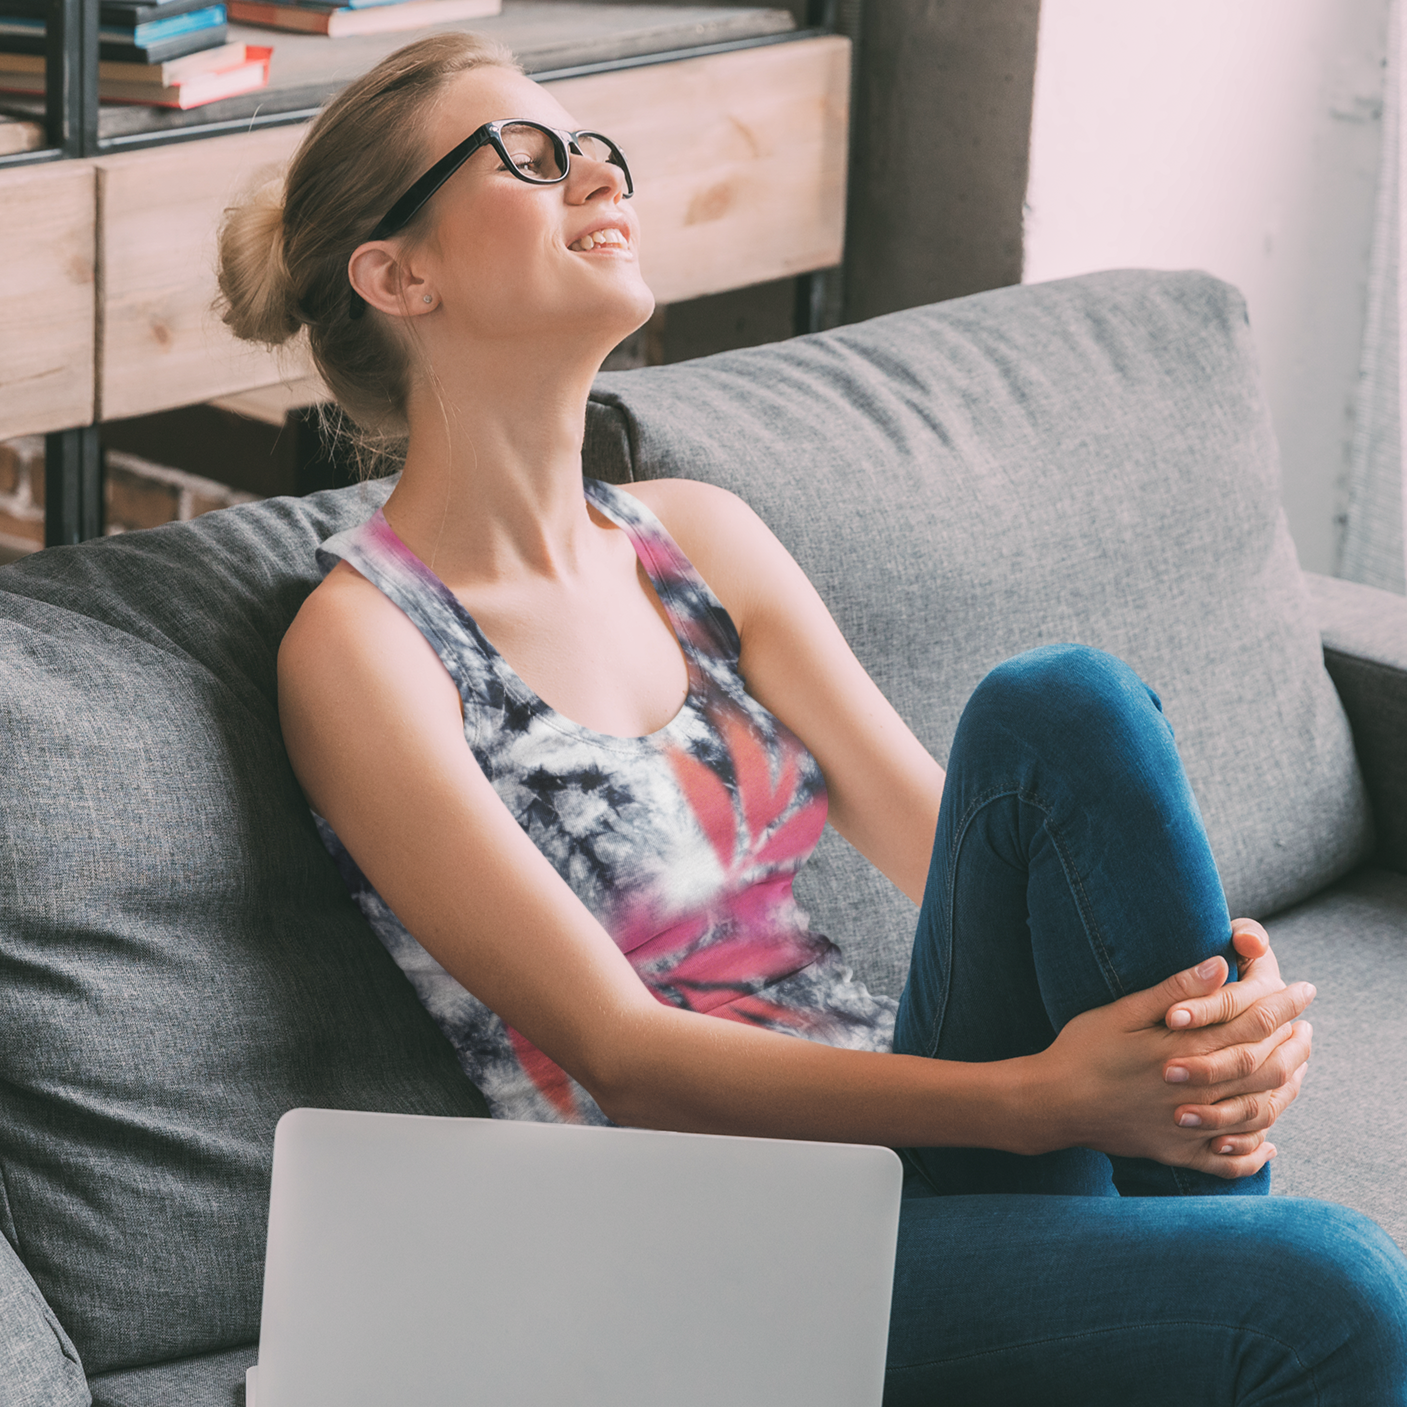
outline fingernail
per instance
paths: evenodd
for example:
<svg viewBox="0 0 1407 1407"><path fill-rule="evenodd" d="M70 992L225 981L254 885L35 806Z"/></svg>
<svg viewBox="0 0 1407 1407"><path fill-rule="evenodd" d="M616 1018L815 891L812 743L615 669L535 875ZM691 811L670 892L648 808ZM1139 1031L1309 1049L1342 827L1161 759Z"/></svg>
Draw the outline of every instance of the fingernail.
<svg viewBox="0 0 1407 1407"><path fill-rule="evenodd" d="M1187 1069L1183 1067L1171 1067L1165 1071L1165 1081L1169 1083L1182 1083L1189 1081L1189 1073Z"/></svg>
<svg viewBox="0 0 1407 1407"><path fill-rule="evenodd" d="M1312 984L1306 984L1310 1000L1312 1001L1317 995L1317 988Z"/></svg>
<svg viewBox="0 0 1407 1407"><path fill-rule="evenodd" d="M1188 1112L1181 1115L1178 1120L1179 1125L1183 1127L1196 1127L1201 1126L1202 1122L1199 1116L1194 1113Z"/></svg>
<svg viewBox="0 0 1407 1407"><path fill-rule="evenodd" d="M1205 961L1194 969L1195 975L1199 978L1204 979L1208 979L1214 975L1218 969L1217 965L1218 959L1214 957Z"/></svg>
<svg viewBox="0 0 1407 1407"><path fill-rule="evenodd" d="M1227 1143L1218 1149L1218 1153L1225 1155L1231 1154L1234 1150L1234 1145Z"/></svg>
<svg viewBox="0 0 1407 1407"><path fill-rule="evenodd" d="M1304 1021L1300 1023L1303 1029L1303 1034L1308 1037L1313 1035L1313 1028L1311 1023L1307 1021Z"/></svg>
<svg viewBox="0 0 1407 1407"><path fill-rule="evenodd" d="M1168 1025L1173 1028L1181 1028L1191 1025L1192 1017L1190 1012L1184 1009L1176 1009L1168 1016Z"/></svg>

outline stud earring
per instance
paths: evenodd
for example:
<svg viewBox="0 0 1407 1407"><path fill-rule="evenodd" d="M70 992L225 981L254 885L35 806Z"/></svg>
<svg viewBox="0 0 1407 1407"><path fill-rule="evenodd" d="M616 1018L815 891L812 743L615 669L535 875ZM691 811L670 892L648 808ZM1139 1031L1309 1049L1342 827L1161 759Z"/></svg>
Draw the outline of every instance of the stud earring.
<svg viewBox="0 0 1407 1407"><path fill-rule="evenodd" d="M433 301L433 296L426 294L428 295L423 295L423 299L422 301L426 304L431 304Z"/></svg>

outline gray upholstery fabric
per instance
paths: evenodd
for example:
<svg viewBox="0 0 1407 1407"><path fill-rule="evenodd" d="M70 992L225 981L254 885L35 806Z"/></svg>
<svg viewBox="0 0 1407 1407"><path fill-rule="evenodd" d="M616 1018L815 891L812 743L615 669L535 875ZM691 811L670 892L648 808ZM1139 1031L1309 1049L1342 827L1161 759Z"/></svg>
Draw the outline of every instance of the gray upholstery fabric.
<svg viewBox="0 0 1407 1407"><path fill-rule="evenodd" d="M77 1351L20 1260L6 1241L0 1238L0 1402L6 1407L86 1407L91 1398Z"/></svg>
<svg viewBox="0 0 1407 1407"><path fill-rule="evenodd" d="M1407 598L1375 588L1312 574L1308 579L1324 644L1325 662L1346 710L1374 812L1378 840L1377 863L1407 875Z"/></svg>
<svg viewBox="0 0 1407 1407"><path fill-rule="evenodd" d="M253 1343L231 1350L97 1376L91 1382L93 1407L245 1407L245 1370L258 1361L258 1344Z"/></svg>
<svg viewBox="0 0 1407 1407"><path fill-rule="evenodd" d="M1403 994L1407 989L1407 876L1368 867L1266 923L1286 979L1314 981L1319 994L1308 1016L1314 1027L1314 1052L1301 1097L1276 1126L1273 1137L1279 1152L1271 1178L1276 1192L1322 1198L1350 1205L1376 1219L1407 1251L1407 1102L1403 1098L1403 1072L1407 1067L1407 1023L1403 1017Z"/></svg>
<svg viewBox="0 0 1407 1407"><path fill-rule="evenodd" d="M282 633L317 576L312 550L319 539L370 514L385 485L300 500L271 500L166 528L60 549L0 569L0 1158L0 1226L74 1340L90 1373L246 1343L257 1336L273 1128L285 1109L304 1104L473 1116L485 1110L443 1039L350 901L317 836L283 749L276 714L275 654Z"/></svg>
<svg viewBox="0 0 1407 1407"><path fill-rule="evenodd" d="M1367 807L1346 721L1322 663L1318 634L1279 504L1277 458L1240 295L1205 275L1122 272L988 293L775 346L600 378L594 397L586 470L604 477L702 477L739 493L771 525L817 586L864 664L927 746L944 758L963 702L984 673L1003 658L1044 642L1081 641L1125 657L1162 696L1205 817L1233 910L1263 915L1314 891L1361 859L1371 843ZM875 988L894 994L903 980L912 908L830 833L799 890L817 922Z"/></svg>

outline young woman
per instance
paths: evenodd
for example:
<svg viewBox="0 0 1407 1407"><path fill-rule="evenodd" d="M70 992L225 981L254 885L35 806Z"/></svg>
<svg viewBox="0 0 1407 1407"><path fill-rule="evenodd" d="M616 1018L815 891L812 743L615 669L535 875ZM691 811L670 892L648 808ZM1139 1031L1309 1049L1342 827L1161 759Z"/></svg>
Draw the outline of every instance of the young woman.
<svg viewBox="0 0 1407 1407"><path fill-rule="evenodd" d="M278 344L306 326L318 366L348 416L373 438L405 441L403 474L381 512L323 545L326 576L290 627L279 656L281 715L290 756L329 846L363 908L499 1115L883 1144L903 1149L909 1170L896 1273L887 1401L1407 1403L1407 1263L1373 1223L1334 1205L1219 1194L1268 1191L1269 1128L1298 1091L1310 1052L1309 985L1284 985L1260 925L1229 921L1199 818L1156 698L1116 659L1077 646L1034 650L992 672L967 705L945 777L866 676L799 568L744 503L707 485L678 481L583 489L580 457L587 392L605 354L650 315L626 160L606 136L586 132L502 53L466 36L439 36L403 48L329 105L281 182L229 213L221 242L226 319L240 336ZM920 907L912 973L899 1007L860 986L794 905L790 882L817 840L828 819Z"/></svg>

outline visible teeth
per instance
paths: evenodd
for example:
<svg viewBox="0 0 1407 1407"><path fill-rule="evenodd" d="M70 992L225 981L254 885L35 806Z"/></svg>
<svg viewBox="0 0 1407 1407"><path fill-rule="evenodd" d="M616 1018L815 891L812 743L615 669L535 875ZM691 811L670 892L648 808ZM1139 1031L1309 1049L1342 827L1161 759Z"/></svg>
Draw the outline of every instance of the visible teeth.
<svg viewBox="0 0 1407 1407"><path fill-rule="evenodd" d="M627 242L624 236L618 229L608 228L581 237L578 241L569 246L572 250L586 252L591 250L598 245L613 245L624 246Z"/></svg>

